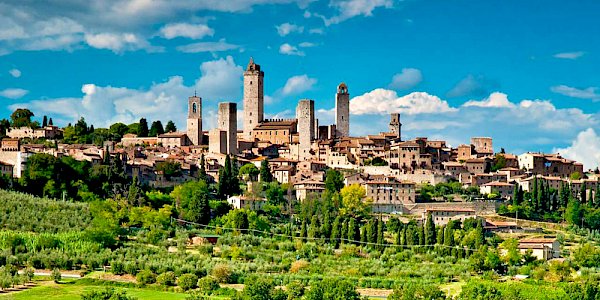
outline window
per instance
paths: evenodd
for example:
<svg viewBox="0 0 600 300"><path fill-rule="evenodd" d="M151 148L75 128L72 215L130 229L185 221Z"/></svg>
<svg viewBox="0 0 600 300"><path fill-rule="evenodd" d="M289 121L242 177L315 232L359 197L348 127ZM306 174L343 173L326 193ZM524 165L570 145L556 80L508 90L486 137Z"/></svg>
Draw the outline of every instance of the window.
<svg viewBox="0 0 600 300"><path fill-rule="evenodd" d="M192 113L195 114L197 113L197 107L196 103L193 103L192 106Z"/></svg>

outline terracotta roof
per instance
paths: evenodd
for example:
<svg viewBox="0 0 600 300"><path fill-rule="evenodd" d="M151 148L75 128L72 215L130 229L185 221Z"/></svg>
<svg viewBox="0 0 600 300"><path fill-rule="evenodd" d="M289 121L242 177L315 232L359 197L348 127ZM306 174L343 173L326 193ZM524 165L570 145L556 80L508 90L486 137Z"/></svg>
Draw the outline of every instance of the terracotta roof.
<svg viewBox="0 0 600 300"><path fill-rule="evenodd" d="M488 183L487 183L482 186L512 186L514 185L509 183L503 182L496 181Z"/></svg>
<svg viewBox="0 0 600 300"><path fill-rule="evenodd" d="M552 243L556 241L558 239L554 238L530 238L528 239L523 239L518 242L521 243L525 243L529 244L536 243Z"/></svg>

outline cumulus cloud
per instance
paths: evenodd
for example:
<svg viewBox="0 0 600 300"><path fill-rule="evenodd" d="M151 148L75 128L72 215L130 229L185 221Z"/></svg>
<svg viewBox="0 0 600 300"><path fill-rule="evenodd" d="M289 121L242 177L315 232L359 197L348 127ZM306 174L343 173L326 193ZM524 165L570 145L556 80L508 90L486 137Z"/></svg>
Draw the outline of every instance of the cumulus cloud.
<svg viewBox="0 0 600 300"><path fill-rule="evenodd" d="M553 57L563 59L569 59L574 60L579 58L586 54L582 51L577 51L575 52L568 52L558 53L554 55L553 56Z"/></svg>
<svg viewBox="0 0 600 300"><path fill-rule="evenodd" d="M393 8L393 0L334 0L330 2L330 6L337 10L338 14L330 18L325 17L317 14L313 14L322 18L326 26L329 26L333 24L337 24L354 17L359 16L372 16L375 9L380 7L387 8Z"/></svg>
<svg viewBox="0 0 600 300"><path fill-rule="evenodd" d="M588 128L585 130L580 132L572 142L571 145L565 148L554 148L553 151L559 153L564 157L583 163L585 169L594 169L600 166L600 152L597 150L600 149L600 137L593 128Z"/></svg>
<svg viewBox="0 0 600 300"><path fill-rule="evenodd" d="M132 123L144 117L150 120L174 121L179 127L183 129L187 106L187 98L196 91L199 96L203 98L203 107L208 117L214 111L218 101L232 101L239 98L241 94L241 75L243 70L241 66L236 65L231 56L227 58L204 62L200 67L201 75L192 86L186 86L182 77L174 76L161 83L156 83L145 89L135 89L124 87L102 86L90 83L82 86L82 97L43 99L34 100L30 102L13 104L8 107L14 109L20 107L30 108L36 113L55 116L54 120L65 124L76 120L81 117L85 117L89 124L93 124L97 127L106 127L115 122ZM66 111L64 107L70 107Z"/></svg>
<svg viewBox="0 0 600 300"><path fill-rule="evenodd" d="M488 97L481 101L471 100L463 104L463 106L467 107L471 106L484 107L509 108L516 106L509 101L507 95L503 93L498 92L494 92Z"/></svg>
<svg viewBox="0 0 600 300"><path fill-rule="evenodd" d="M282 94L285 96L294 94L298 94L306 91L312 89L314 85L317 81L317 79L308 77L305 73L304 75L299 75L291 77L286 81L286 83L282 89Z"/></svg>
<svg viewBox="0 0 600 300"><path fill-rule="evenodd" d="M477 97L481 97L489 94L490 90L497 87L497 84L489 80L482 76L467 75L468 76L459 81L447 94L447 97L461 97L466 96Z"/></svg>
<svg viewBox="0 0 600 300"><path fill-rule="evenodd" d="M227 43L225 39L222 39L217 42L201 42L189 44L177 47L177 50L181 52L188 53L211 52L219 52L233 50L241 47L238 45Z"/></svg>
<svg viewBox="0 0 600 300"><path fill-rule="evenodd" d="M287 23L282 23L284 24L277 25L275 26L279 35L282 36L282 37L292 33L301 33L304 31L304 27L293 24Z"/></svg>
<svg viewBox="0 0 600 300"><path fill-rule="evenodd" d="M404 68L401 73L398 73L393 76L392 81L389 85L390 88L402 90L412 88L419 84L423 79L421 71L417 69L413 68Z"/></svg>
<svg viewBox="0 0 600 300"><path fill-rule="evenodd" d="M164 26L160 29L160 34L165 38L169 39L173 39L179 37L183 37L193 39L201 39L206 36L214 36L214 30L205 24L199 24L177 23L172 23Z"/></svg>
<svg viewBox="0 0 600 300"><path fill-rule="evenodd" d="M395 91L380 88L359 96L352 98L350 102L350 112L357 115L368 114L376 114L385 115L394 112L398 112L408 114L419 114L434 113L436 114L454 112L458 109L450 107L447 102L436 96L423 92L416 92L400 97Z"/></svg>
<svg viewBox="0 0 600 300"><path fill-rule="evenodd" d="M105 49L110 50L116 53L120 53L124 51L130 50L149 49L147 50L156 49L156 48L150 46L150 44L144 39L132 33L100 33L98 34L85 34L84 38L87 44L94 48L101 49Z"/></svg>
<svg viewBox="0 0 600 300"><path fill-rule="evenodd" d="M283 54L288 55L305 56L305 53L297 48L297 47L291 45L287 43L285 43L281 45L279 49L279 53Z"/></svg>
<svg viewBox="0 0 600 300"><path fill-rule="evenodd" d="M26 95L29 91L27 90L22 89L18 88L10 88L0 91L0 96L6 98L13 99L17 99L21 98Z"/></svg>
<svg viewBox="0 0 600 300"><path fill-rule="evenodd" d="M15 78L19 78L22 74L22 72L20 70L16 69L12 69L8 71L10 75L14 77Z"/></svg>
<svg viewBox="0 0 600 300"><path fill-rule="evenodd" d="M596 91L598 91L598 87L590 87L583 89L581 89L564 85L560 85L551 87L552 92L556 93L570 97L584 99L590 99L596 101L600 101L600 94Z"/></svg>

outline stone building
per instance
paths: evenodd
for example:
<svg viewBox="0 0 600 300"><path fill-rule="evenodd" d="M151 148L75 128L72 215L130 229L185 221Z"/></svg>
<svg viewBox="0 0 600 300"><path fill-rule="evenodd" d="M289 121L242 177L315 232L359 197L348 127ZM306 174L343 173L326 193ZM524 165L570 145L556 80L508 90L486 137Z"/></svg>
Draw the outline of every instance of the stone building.
<svg viewBox="0 0 600 300"><path fill-rule="evenodd" d="M314 105L314 101L312 100L305 99L299 101L296 111L296 115L298 122L299 144L299 161L306 160L312 156L310 152L312 143L314 139L315 122Z"/></svg>
<svg viewBox="0 0 600 300"><path fill-rule="evenodd" d="M494 151L493 149L492 138L488 137L472 137L471 140L471 145L473 145L476 152L481 155L493 155Z"/></svg>
<svg viewBox="0 0 600 300"><path fill-rule="evenodd" d="M345 137L349 136L349 96L348 89L345 83L341 83L337 88L335 108L336 122L337 137Z"/></svg>
<svg viewBox="0 0 600 300"><path fill-rule="evenodd" d="M402 211L403 204L414 204L416 195L415 183L405 181L401 182L389 177L385 177L377 180L370 180L363 183L363 185L366 191L366 197L372 199L372 211L375 213L388 213Z"/></svg>
<svg viewBox="0 0 600 300"><path fill-rule="evenodd" d="M253 58L250 58L250 60L244 75L243 101L244 111L244 124L243 131L246 138L251 139L253 129L263 121L264 107L264 89L263 85L264 79L264 72L260 70L260 65L254 63Z"/></svg>
<svg viewBox="0 0 600 300"><path fill-rule="evenodd" d="M294 119L290 120L277 119L275 120L266 120L258 125L252 132L252 136L253 140L268 141L273 144L283 145L291 143L292 135L297 132L297 120Z"/></svg>
<svg viewBox="0 0 600 300"><path fill-rule="evenodd" d="M193 145L200 145L202 141L202 99L195 95L188 98L188 108L187 129L187 133L188 137Z"/></svg>
<svg viewBox="0 0 600 300"><path fill-rule="evenodd" d="M396 138L401 139L401 130L402 124L400 120L400 113L391 113L390 117L389 130L390 133L393 133Z"/></svg>
<svg viewBox="0 0 600 300"><path fill-rule="evenodd" d="M179 148L183 146L189 146L191 142L190 141L186 133L178 132L172 132L168 133L162 134L158 136L158 143L164 147L169 148Z"/></svg>

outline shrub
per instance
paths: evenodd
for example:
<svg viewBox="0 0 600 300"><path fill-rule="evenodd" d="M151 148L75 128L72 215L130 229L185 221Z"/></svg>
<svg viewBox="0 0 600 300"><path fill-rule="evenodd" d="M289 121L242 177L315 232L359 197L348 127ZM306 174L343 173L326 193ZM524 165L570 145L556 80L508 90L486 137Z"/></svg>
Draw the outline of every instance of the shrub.
<svg viewBox="0 0 600 300"><path fill-rule="evenodd" d="M107 288L104 290L95 290L83 293L81 297L82 300L133 300L138 299L133 297L127 296L125 291L117 291L113 288Z"/></svg>
<svg viewBox="0 0 600 300"><path fill-rule="evenodd" d="M194 274L187 273L180 276L177 280L177 286L181 288L181 289L185 291L196 288L198 283L198 277Z"/></svg>
<svg viewBox="0 0 600 300"><path fill-rule="evenodd" d="M54 268L51 274L51 277L55 283L59 283L62 277L62 276L58 268Z"/></svg>
<svg viewBox="0 0 600 300"><path fill-rule="evenodd" d="M157 283L164 286L174 286L176 282L176 278L175 273L171 271L167 271L157 276Z"/></svg>
<svg viewBox="0 0 600 300"><path fill-rule="evenodd" d="M148 284L152 284L156 282L156 274L149 270L142 270L144 271L140 271L136 276L136 279L138 283L144 285Z"/></svg>
<svg viewBox="0 0 600 300"><path fill-rule="evenodd" d="M213 267L211 274L218 282L223 283L228 283L231 278L232 274L232 272L228 266L224 264L218 264Z"/></svg>
<svg viewBox="0 0 600 300"><path fill-rule="evenodd" d="M214 291L218 290L220 287L218 280L215 277L211 276L207 276L198 280L198 287L200 291L206 294L210 294Z"/></svg>
<svg viewBox="0 0 600 300"><path fill-rule="evenodd" d="M307 261L303 260L299 260L292 263L290 269L290 273L296 273L300 272L300 271L308 268L309 267L309 263Z"/></svg>

